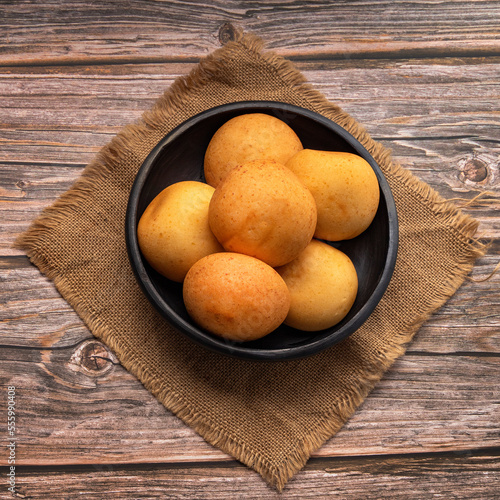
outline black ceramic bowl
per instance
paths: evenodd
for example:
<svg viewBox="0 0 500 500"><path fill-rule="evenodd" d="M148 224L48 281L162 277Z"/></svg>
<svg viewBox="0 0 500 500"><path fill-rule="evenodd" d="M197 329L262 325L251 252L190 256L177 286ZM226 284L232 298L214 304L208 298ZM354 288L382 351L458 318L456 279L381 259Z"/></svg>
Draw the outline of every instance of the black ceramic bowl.
<svg viewBox="0 0 500 500"><path fill-rule="evenodd" d="M132 188L126 215L126 242L132 268L143 291L152 303L174 327L202 345L219 352L247 359L278 360L297 358L314 354L344 339L358 329L370 315L380 300L389 283L395 264L398 242L398 225L395 205L389 186L378 165L363 146L342 127L318 114L292 105L274 102L253 101L233 103L210 109L187 120L163 138L146 159L140 169ZM270 334L258 340L242 343L232 342L212 335L195 324L186 311L182 297L182 285L166 279L152 269L143 257L139 248L136 233L138 221L147 206L158 193L170 184L185 180L204 181L203 170L204 153L212 136L221 125L236 115L254 112L267 113L284 121L297 133L305 148L324 150L352 152L361 156L370 163L378 178L381 194L379 207L371 226L363 233L354 239L331 244L346 253L352 260L359 276L359 289L354 305L343 321L331 328L316 332L304 332L283 325Z"/></svg>

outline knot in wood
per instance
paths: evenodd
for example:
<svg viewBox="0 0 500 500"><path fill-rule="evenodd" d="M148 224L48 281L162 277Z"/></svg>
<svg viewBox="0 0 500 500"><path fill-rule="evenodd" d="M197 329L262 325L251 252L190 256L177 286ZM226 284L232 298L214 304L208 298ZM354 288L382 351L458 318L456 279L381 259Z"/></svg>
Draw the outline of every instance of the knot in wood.
<svg viewBox="0 0 500 500"><path fill-rule="evenodd" d="M117 362L115 357L104 344L96 340L88 340L79 346L73 355L71 361L73 365L77 365L79 370L87 374L87 375L100 376L108 372Z"/></svg>
<svg viewBox="0 0 500 500"><path fill-rule="evenodd" d="M220 27L218 36L219 42L223 45L227 44L228 42L233 41L236 39L236 32L235 28L231 23L227 22Z"/></svg>
<svg viewBox="0 0 500 500"><path fill-rule="evenodd" d="M465 178L473 182L480 182L487 178L488 172L487 165L482 160L475 158L467 160L463 168L463 174Z"/></svg>

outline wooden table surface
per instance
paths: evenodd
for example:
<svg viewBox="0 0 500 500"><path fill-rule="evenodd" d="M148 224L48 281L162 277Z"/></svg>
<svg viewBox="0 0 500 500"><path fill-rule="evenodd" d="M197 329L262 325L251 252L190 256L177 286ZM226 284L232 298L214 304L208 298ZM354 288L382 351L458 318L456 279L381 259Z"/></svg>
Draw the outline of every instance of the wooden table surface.
<svg viewBox="0 0 500 500"><path fill-rule="evenodd" d="M209 498L469 499L500 498L500 271L489 278L500 259L500 110L500 1L287 1L261 2L211 1L103 1L54 0L0 2L0 224L1 321L0 356L2 443L15 439L16 493L19 498L84 499ZM269 48L292 60L314 86L367 127L373 138L391 148L397 161L480 221L479 236L492 244L458 292L422 326L406 354L397 361L343 429L312 456L307 465L288 484L281 496L267 486L259 475L208 444L161 405L117 361L108 348L97 341L51 283L12 243L18 234L77 179L85 165L125 125L139 118L177 77L190 71L198 60L234 37L235 25L262 37ZM10 385L16 392L16 437L7 434L7 398ZM7 468L2 466L0 498L9 498ZM10 450L3 448L0 464L6 466ZM480 192L493 192L485 198L467 204Z"/></svg>

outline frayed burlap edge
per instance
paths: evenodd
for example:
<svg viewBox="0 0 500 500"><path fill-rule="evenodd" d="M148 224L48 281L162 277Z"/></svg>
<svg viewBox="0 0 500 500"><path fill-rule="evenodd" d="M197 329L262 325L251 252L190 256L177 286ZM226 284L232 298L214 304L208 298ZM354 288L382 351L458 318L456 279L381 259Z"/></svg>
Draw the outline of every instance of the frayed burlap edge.
<svg viewBox="0 0 500 500"><path fill-rule="evenodd" d="M61 295L70 303L92 332L113 350L124 367L138 378L151 393L207 441L255 470L272 486L281 491L289 479L304 466L311 454L336 433L352 415L387 369L400 357L422 323L454 294L472 268L475 260L486 252L486 246L474 237L479 223L472 218L460 212L431 188L391 160L390 151L372 139L361 125L313 88L291 62L271 52L263 52L264 43L255 36L238 32L235 40L206 57L187 76L179 77L150 110L137 123L127 126L101 150L94 161L87 166L75 184L52 205L45 210L29 229L16 240L15 246L23 249L34 264L54 282ZM88 192L122 162L126 162L145 137L157 130L166 117L178 110L191 96L202 90L204 85L216 75L219 63L229 57L236 55L241 46L275 71L277 76L314 110L344 127L367 149L381 167L387 178L407 186L409 194L428 206L452 228L463 247L462 258L455 272L437 291L425 314L407 326L384 352L380 352L376 362L366 368L364 377L348 399L325 415L319 424L313 428L280 468L270 463L259 450L251 450L235 436L229 435L190 405L180 394L173 393L148 367L136 362L131 348L117 337L62 276L57 275L57 268L43 251L46 232L57 225L60 218L65 217L85 201Z"/></svg>

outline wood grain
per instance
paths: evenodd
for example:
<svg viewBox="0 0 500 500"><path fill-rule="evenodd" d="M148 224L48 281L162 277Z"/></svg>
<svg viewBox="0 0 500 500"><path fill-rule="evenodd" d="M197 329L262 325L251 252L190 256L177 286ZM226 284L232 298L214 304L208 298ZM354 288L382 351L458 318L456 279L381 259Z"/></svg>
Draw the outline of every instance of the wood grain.
<svg viewBox="0 0 500 500"><path fill-rule="evenodd" d="M106 356L110 369L85 370L76 362L72 350L49 351L6 350L2 355L4 367L12 374L8 384L15 384L19 397L18 436L19 465L98 463L102 464L203 461L229 459L226 455L207 444L149 395L135 379L118 365L112 355ZM500 360L496 357L461 356L453 359L411 355L396 363L355 415L335 437L315 452L313 456L360 456L433 452L467 450L498 445ZM481 384L470 383L473 378L481 378Z"/></svg>
<svg viewBox="0 0 500 500"><path fill-rule="evenodd" d="M98 463L138 463L199 461L229 459L226 455L208 445L147 393L139 382L119 365L114 355L99 342L87 339L83 344L87 348L82 356L82 345L41 349L3 347L0 351L4 377L8 374L8 384L16 387L19 411L17 420L19 465ZM315 452L314 456L352 456L418 453L422 450L431 451L464 450L496 446L499 440L500 358L496 354L448 356L411 353L399 359L349 422L335 437ZM98 355L99 365L91 357Z"/></svg>
<svg viewBox="0 0 500 500"><path fill-rule="evenodd" d="M500 419L498 382L500 373L500 272L487 279L499 262L500 248L500 81L500 2L464 0L438 2L422 0L313 2L155 1L89 2L52 0L4 2L0 5L0 270L0 378L2 386L15 385L18 399L18 496L29 498L245 498L336 498L355 499L498 498L499 484ZM150 395L106 346L97 341L49 281L11 244L42 210L68 189L95 155L123 126L138 119L177 78L188 73L198 60L232 38L237 27L264 37L267 47L291 59L317 89L363 124L374 138L392 150L394 159L480 221L478 236L491 245L457 293L423 325L403 357L397 360L344 428L320 449L278 497L255 473L209 445ZM469 203L480 192L490 193ZM6 398L4 390L0 397L2 409Z"/></svg>
<svg viewBox="0 0 500 500"><path fill-rule="evenodd" d="M500 71L500 58L492 58L486 65L479 59L461 60L372 61L361 69L351 62L303 63L298 66L315 87L365 125L374 138L392 150L395 159L446 197L472 197L480 190L500 191L500 132L496 124L500 112L494 82ZM163 76L165 66L153 65L134 67L133 78L118 65L102 67L52 67L0 72L0 89L4 95L3 106L0 110L0 122L9 124L2 133L1 182L0 200L13 202L5 206L6 231L0 237L2 255L20 254L10 247L16 234L25 229L38 213L69 187L95 155L126 123L136 121L174 80ZM499 213L500 201L473 211L481 221L481 235L487 238L498 238L500 225ZM467 165L474 159L483 163L486 177L481 180L466 177ZM174 65L172 69L176 77L187 73L193 65Z"/></svg>
<svg viewBox="0 0 500 500"><path fill-rule="evenodd" d="M480 1L426 2L422 1L312 2L277 1L273 2L177 1L154 2L122 1L118 12L116 4L109 0L93 3L72 0L67 2L36 2L36 8L18 2L0 6L0 18L8 37L2 59L4 64L100 63L112 60L120 63L148 61L194 60L217 48L221 40L232 38L227 23L265 37L271 47L293 58L343 58L347 57L380 58L431 55L438 53L463 56L499 54L499 7L497 2Z"/></svg>
<svg viewBox="0 0 500 500"><path fill-rule="evenodd" d="M3 307L0 311L0 323L2 327L2 343L5 346L55 349L74 345L88 338L90 334L74 311L61 297L50 281L31 265L26 257L0 257L0 275L2 282ZM488 353L493 355L500 351L500 339L498 335L498 316L497 312L500 308L500 276L497 274L490 279L476 283L469 280L460 288L460 293L453 296L443 308L434 314L431 321L427 322L409 347L409 351L437 353ZM492 272L498 261L498 256L488 255L478 261L473 273L478 279ZM498 250L499 246L495 244L492 248Z"/></svg>
<svg viewBox="0 0 500 500"><path fill-rule="evenodd" d="M51 497L55 500L82 495L89 499L100 499L105 494L122 499L135 499L140 490L142 499L165 498L194 499L231 499L247 497L250 490L252 499L312 499L341 498L346 500L377 499L381 498L417 500L439 497L470 500L471 483L476 499L494 499L500 485L500 472L498 456L476 450L463 453L417 454L404 457L380 457L337 459L312 459L289 483L282 494L273 493L252 470L233 463L181 464L149 464L138 466L105 465L65 467L26 468L26 474L20 481L20 493L34 499Z"/></svg>

